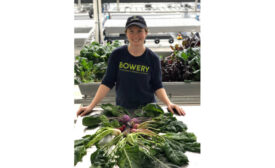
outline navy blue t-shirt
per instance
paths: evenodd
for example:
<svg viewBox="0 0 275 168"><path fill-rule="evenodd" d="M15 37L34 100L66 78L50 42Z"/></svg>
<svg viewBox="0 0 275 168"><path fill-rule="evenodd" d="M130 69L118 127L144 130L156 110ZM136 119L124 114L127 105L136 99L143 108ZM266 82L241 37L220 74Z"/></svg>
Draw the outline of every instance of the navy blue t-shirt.
<svg viewBox="0 0 275 168"><path fill-rule="evenodd" d="M114 50L110 56L108 61L108 65L107 70L101 83L112 89L116 85L116 104L126 108L131 109L137 108L145 105L149 103L156 102L154 94L155 91L163 87L162 82L160 61L158 56L153 52L149 49L147 47L145 51L142 56L135 57L130 54L128 50L128 46L124 45Z"/></svg>

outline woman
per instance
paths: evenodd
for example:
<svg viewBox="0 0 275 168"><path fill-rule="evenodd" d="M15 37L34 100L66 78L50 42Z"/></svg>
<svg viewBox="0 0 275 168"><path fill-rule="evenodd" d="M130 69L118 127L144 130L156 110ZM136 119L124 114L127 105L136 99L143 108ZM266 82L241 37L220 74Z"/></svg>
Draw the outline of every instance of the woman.
<svg viewBox="0 0 275 168"><path fill-rule="evenodd" d="M139 107L156 101L154 94L166 105L169 111L173 113L176 112L180 115L185 115L185 111L178 106L178 105L171 103L162 84L161 73L161 68L159 59L157 55L149 49L144 46L144 42L148 33L148 29L145 21L142 16L132 16L127 19L125 30L126 35L130 45L125 45L114 50L109 58L107 70L101 84L98 89L96 94L90 105L85 107L81 107L77 112L77 115L83 116L91 112L94 107L99 103L114 86L116 86L116 104L121 106L131 111Z"/></svg>

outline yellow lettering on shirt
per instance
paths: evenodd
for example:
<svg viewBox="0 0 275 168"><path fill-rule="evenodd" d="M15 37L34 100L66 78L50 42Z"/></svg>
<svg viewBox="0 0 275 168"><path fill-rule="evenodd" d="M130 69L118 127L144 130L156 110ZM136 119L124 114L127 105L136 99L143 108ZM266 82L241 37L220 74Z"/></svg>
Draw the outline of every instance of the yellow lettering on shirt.
<svg viewBox="0 0 275 168"><path fill-rule="evenodd" d="M123 67L123 62L120 62L119 67L119 69L122 69Z"/></svg>
<svg viewBox="0 0 275 168"><path fill-rule="evenodd" d="M130 70L134 71L137 65L131 64L130 65Z"/></svg>
<svg viewBox="0 0 275 168"><path fill-rule="evenodd" d="M143 64L141 67L141 72L144 72L145 66Z"/></svg>
<svg viewBox="0 0 275 168"><path fill-rule="evenodd" d="M137 65L137 69L135 70L140 71L140 65Z"/></svg>
<svg viewBox="0 0 275 168"><path fill-rule="evenodd" d="M150 67L145 65L131 64L126 62L122 62L122 60L119 64L119 69L125 71L139 73L148 73L148 71Z"/></svg>
<svg viewBox="0 0 275 168"><path fill-rule="evenodd" d="M125 68L123 69L128 69L129 68L129 64L128 63L124 63L123 67Z"/></svg>

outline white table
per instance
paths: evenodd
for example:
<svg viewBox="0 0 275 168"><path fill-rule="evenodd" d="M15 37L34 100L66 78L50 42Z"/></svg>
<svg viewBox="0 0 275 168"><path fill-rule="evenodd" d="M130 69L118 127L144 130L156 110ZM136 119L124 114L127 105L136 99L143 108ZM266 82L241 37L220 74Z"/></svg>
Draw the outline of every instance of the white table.
<svg viewBox="0 0 275 168"><path fill-rule="evenodd" d="M200 135L202 135L201 130L202 124L201 126L202 116L201 107L199 106L180 106L185 110L186 114L185 116L176 116L177 120L184 122L187 126L188 128L187 132L194 132L197 137L197 141L203 145L203 141L202 143ZM85 126L82 125L82 117L78 117L76 124L74 126L74 140L79 139L85 135L90 134L92 134L96 132L98 128L92 130L88 130L84 132ZM202 154L199 154L190 152L186 152L186 154L189 160L189 164L186 168L196 168L203 167L200 161L202 157ZM74 167L77 168L89 168L91 164L90 161L90 156L95 150L96 152L96 147L94 145L93 147L87 150L87 154L83 157L82 162L80 162ZM101 108L97 108L93 110L98 110L100 111L94 113L100 113ZM79 107L79 105L75 105L76 111ZM167 111L166 107L162 107L166 113Z"/></svg>

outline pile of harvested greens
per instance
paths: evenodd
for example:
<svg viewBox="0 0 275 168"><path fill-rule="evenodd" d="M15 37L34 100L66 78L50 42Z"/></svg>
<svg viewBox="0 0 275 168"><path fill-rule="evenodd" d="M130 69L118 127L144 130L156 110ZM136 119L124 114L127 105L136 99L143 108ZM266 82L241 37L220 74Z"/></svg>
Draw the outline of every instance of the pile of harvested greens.
<svg viewBox="0 0 275 168"><path fill-rule="evenodd" d="M87 154L86 150L94 145L98 148L90 157L91 164L91 168L112 168L116 165L122 168L179 168L188 164L188 159L185 153L187 151L200 153L200 143L198 143L194 134L187 132L187 126L182 122L177 120L172 113L165 113L159 105L155 104L149 104L137 110L132 114L120 106L116 106L109 104L104 104L100 107L103 109L103 113L89 116L83 118L82 124L88 128L100 128L92 135L87 135L79 139L74 141L74 164L76 165Z"/></svg>

